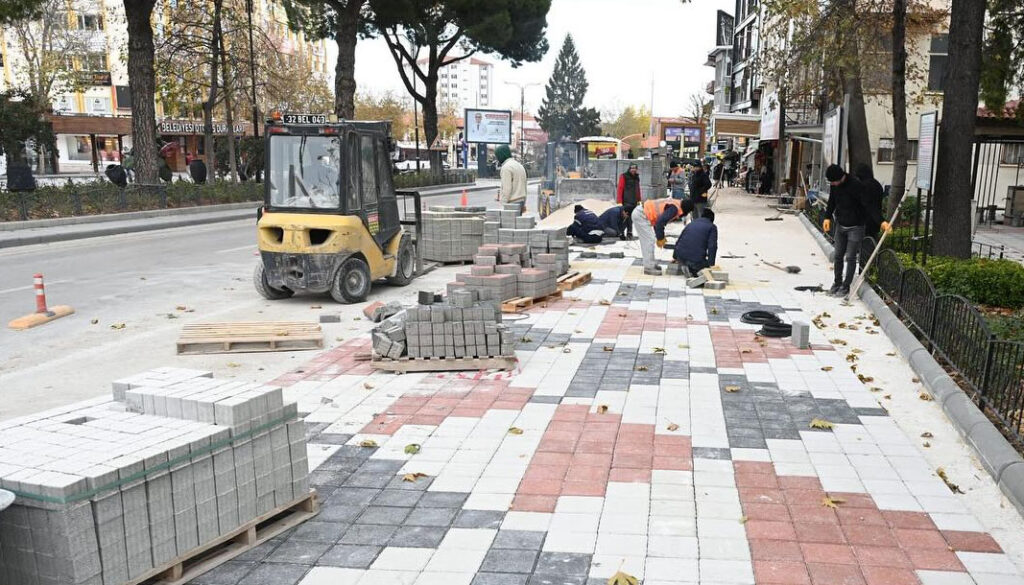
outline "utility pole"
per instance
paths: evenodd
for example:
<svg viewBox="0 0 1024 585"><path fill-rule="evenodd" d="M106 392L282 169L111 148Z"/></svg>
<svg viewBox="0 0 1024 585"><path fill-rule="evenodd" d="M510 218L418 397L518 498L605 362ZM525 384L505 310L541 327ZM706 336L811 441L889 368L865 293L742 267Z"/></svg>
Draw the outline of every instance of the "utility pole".
<svg viewBox="0 0 1024 585"><path fill-rule="evenodd" d="M520 91L520 112L521 124L519 141L520 157L520 162L525 162L525 88L531 86L538 86L542 84L534 82L523 84L517 83L515 82L505 81L505 85L510 85L518 87Z"/></svg>
<svg viewBox="0 0 1024 585"><path fill-rule="evenodd" d="M250 68L251 82L252 120L254 137L259 138L259 121L256 90L256 80L252 16L253 10L253 0L246 0L246 4L248 25L249 63Z"/></svg>

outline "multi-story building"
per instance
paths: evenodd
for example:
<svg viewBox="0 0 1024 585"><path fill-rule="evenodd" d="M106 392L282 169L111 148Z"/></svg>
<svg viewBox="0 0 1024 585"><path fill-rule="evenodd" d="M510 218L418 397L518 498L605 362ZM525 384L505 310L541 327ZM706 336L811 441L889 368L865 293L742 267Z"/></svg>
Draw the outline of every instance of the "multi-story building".
<svg viewBox="0 0 1024 585"><path fill-rule="evenodd" d="M36 43L24 43L15 25L0 29L0 89L31 88L32 63L38 61L38 52L51 49L63 53L63 67L75 75L74 83L58 82L49 95L53 107L52 124L57 137L56 170L47 164L47 171L84 172L100 170L108 164L119 161L131 147L131 99L126 62L127 40L123 3L116 0L69 0L66 11L45 14L46 33L42 21L28 25ZM313 73L327 74L327 55L324 41L311 41L288 29L286 13L280 3L269 0L254 0L252 21L262 28L283 54L301 54ZM175 170L184 168L186 156L201 156L202 120L181 118L178 112L170 111L158 99L156 105L158 128L164 141L179 142L177 157L168 161ZM154 14L154 32L157 37L174 33L174 21L164 17L164 6L158 4ZM249 123L235 123L236 133L252 132ZM215 133L226 134L226 126L218 119L215 124Z"/></svg>
<svg viewBox="0 0 1024 585"><path fill-rule="evenodd" d="M492 63L475 57L463 58L453 55L452 60L439 68L438 94L439 108L443 110L451 107L460 115L465 108L489 108L493 104L494 68ZM418 61L421 66L428 62L425 58Z"/></svg>
<svg viewBox="0 0 1024 585"><path fill-rule="evenodd" d="M735 18L723 11L718 11L716 21L716 47L709 52L705 65L714 68L715 74L708 91L713 97L708 133L710 149L717 150L744 149L750 140L758 136L759 116L755 113L733 111L733 51ZM752 24L749 17L744 20L744 28L742 33L745 37ZM743 61L743 71L747 71L750 66L748 55Z"/></svg>

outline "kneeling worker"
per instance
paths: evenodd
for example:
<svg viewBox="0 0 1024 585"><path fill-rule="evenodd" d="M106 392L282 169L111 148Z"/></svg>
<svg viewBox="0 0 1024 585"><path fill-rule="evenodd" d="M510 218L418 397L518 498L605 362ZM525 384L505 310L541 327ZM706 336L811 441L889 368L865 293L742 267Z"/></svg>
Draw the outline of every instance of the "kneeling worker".
<svg viewBox="0 0 1024 585"><path fill-rule="evenodd" d="M665 225L693 211L693 202L688 199L679 200L668 198L667 199L649 200L636 207L631 214L632 223L638 237L643 261L644 273L651 275L661 275L661 268L655 263L655 245L662 248L665 246Z"/></svg>
<svg viewBox="0 0 1024 585"><path fill-rule="evenodd" d="M566 230L567 234L587 244L595 244L601 242L604 234L604 230L601 226L599 219L593 212L577 204L574 208L574 221Z"/></svg>
<svg viewBox="0 0 1024 585"><path fill-rule="evenodd" d="M599 217L599 221L606 237L617 237L625 241L625 227L629 214L623 206L613 206L602 213Z"/></svg>
<svg viewBox="0 0 1024 585"><path fill-rule="evenodd" d="M705 208L699 218L686 226L677 240L673 255L674 260L679 264L682 273L688 277L697 275L699 271L714 265L716 260L718 233L717 228L714 224L715 213L709 208Z"/></svg>

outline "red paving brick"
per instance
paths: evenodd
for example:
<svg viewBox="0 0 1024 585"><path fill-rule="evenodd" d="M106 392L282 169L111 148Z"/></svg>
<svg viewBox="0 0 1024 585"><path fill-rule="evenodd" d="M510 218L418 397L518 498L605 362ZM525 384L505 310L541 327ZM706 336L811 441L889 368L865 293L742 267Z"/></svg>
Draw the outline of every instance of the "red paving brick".
<svg viewBox="0 0 1024 585"><path fill-rule="evenodd" d="M807 563L807 568L811 578L812 585L864 585L865 581L859 567L852 565L821 563Z"/></svg>
<svg viewBox="0 0 1024 585"><path fill-rule="evenodd" d="M810 578L808 574L806 565L802 562L777 560L755 560L753 564L754 574L756 583L770 585L774 584L783 585L801 585L810 584Z"/></svg>
<svg viewBox="0 0 1024 585"><path fill-rule="evenodd" d="M752 559L757 560L800 561L805 559L801 551L801 545L793 540L780 540L756 538L752 538L748 531L748 536Z"/></svg>
<svg viewBox="0 0 1024 585"><path fill-rule="evenodd" d="M956 551L990 553L999 553L1003 552L999 544L988 533L960 531L940 531L952 550Z"/></svg>
<svg viewBox="0 0 1024 585"><path fill-rule="evenodd" d="M807 563L824 563L850 565L857 565L858 562L852 547L844 544L804 543L800 543L799 546L803 556L803 560Z"/></svg>

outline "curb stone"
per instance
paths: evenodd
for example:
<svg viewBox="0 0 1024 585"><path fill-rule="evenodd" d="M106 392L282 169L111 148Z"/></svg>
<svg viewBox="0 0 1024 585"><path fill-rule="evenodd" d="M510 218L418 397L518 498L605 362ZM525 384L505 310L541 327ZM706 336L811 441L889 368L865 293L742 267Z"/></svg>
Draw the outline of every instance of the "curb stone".
<svg viewBox="0 0 1024 585"><path fill-rule="evenodd" d="M992 477L1002 492L1014 506L1020 514L1024 515L1024 459L945 371L907 327L872 288L865 283L859 291L860 298L876 316L882 329L890 338L929 392L940 404L947 417L976 454L985 469ZM831 262L833 256L833 248L803 214L800 220Z"/></svg>
<svg viewBox="0 0 1024 585"><path fill-rule="evenodd" d="M193 206L177 208L160 209L118 213L87 215L34 220L0 222L0 232L13 232L23 230L73 225L78 225L119 221L178 216L185 216L243 209L254 209L262 205L262 201L248 201L235 203Z"/></svg>

